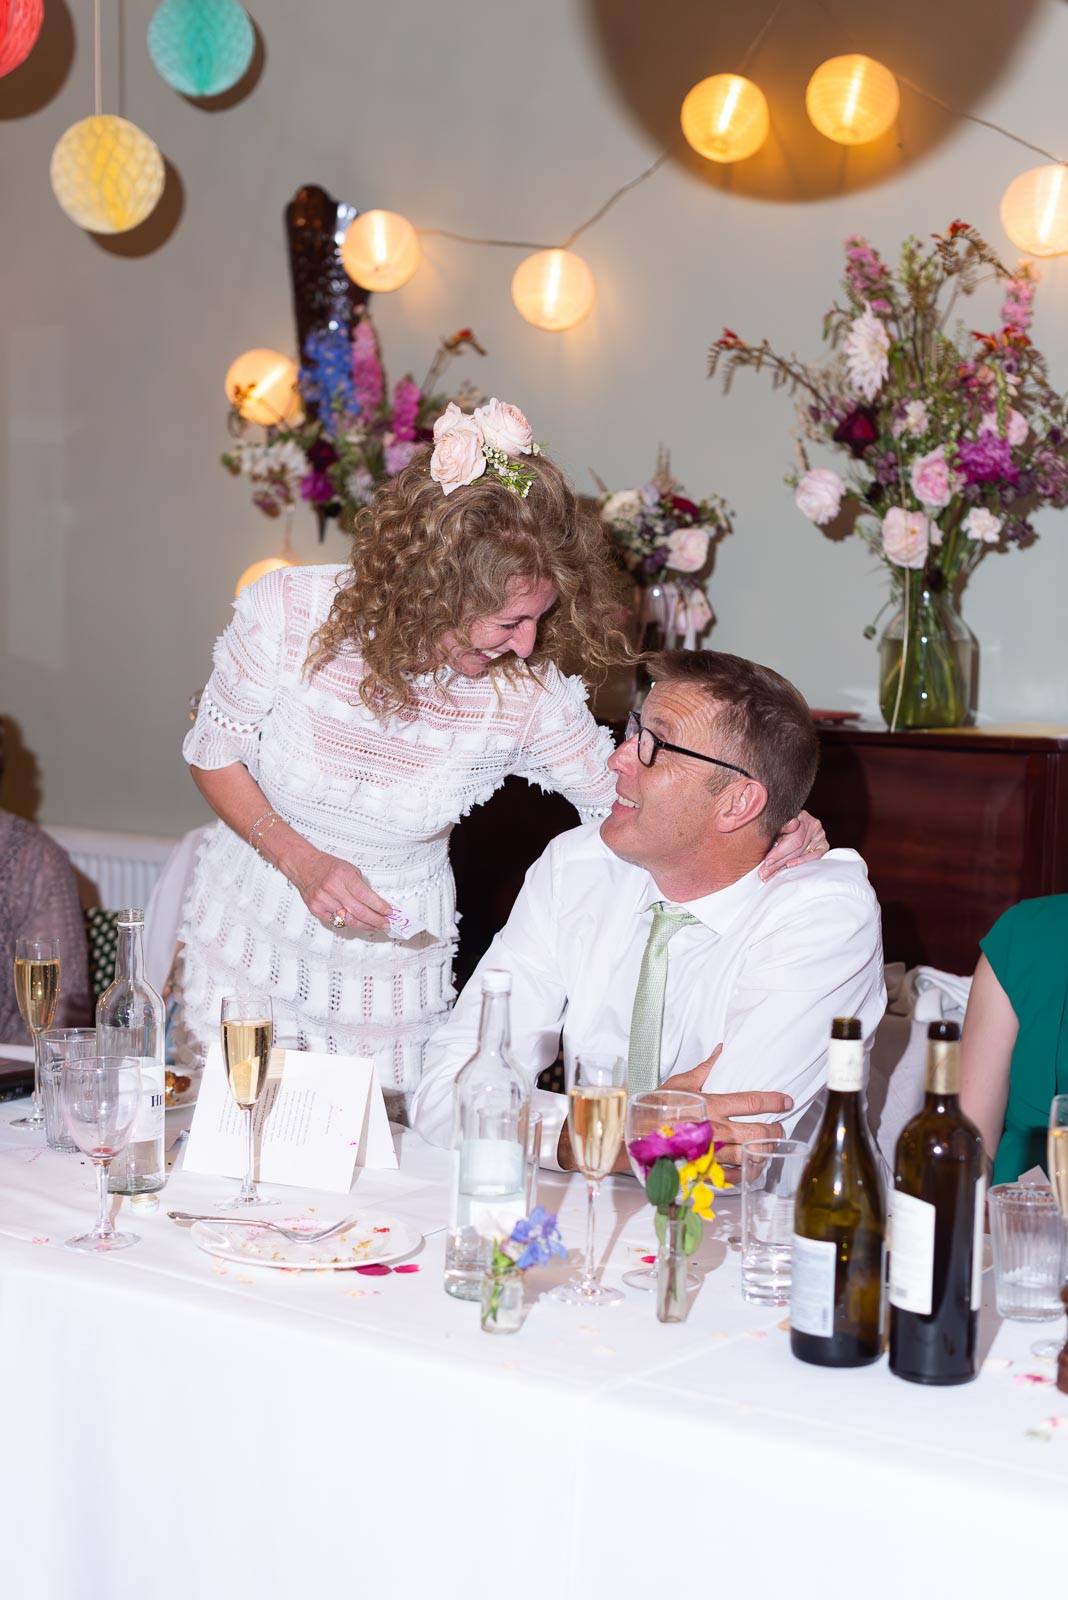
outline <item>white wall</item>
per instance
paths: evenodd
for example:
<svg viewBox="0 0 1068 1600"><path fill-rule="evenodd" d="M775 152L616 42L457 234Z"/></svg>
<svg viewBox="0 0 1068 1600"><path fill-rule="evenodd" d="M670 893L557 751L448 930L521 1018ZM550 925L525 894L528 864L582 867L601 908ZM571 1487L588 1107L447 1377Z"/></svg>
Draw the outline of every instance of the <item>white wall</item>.
<svg viewBox="0 0 1068 1600"><path fill-rule="evenodd" d="M176 832L202 817L178 753L189 695L202 684L236 575L279 537L216 462L225 442L222 379L231 357L253 345L294 348L281 210L301 182L316 182L358 205L390 205L426 226L554 241L657 153L655 118L618 61L658 9L621 0L545 0L536 8L428 0L253 0L267 59L254 93L228 111L205 112L175 95L152 73L142 39L149 6L127 3L123 112L151 132L180 175L185 208L167 243L133 260L104 249L63 217L48 188L48 155L61 131L92 109L90 7L54 0L48 9L77 34L71 70L54 97L20 117L17 76L0 83L0 649L0 702L38 762L45 820ZM517 254L428 240L426 264L405 290L375 302L390 374L425 371L438 335L470 322L491 355L453 370L520 404L582 488L590 466L615 487L645 478L662 439L690 492L722 491L737 510L737 531L718 553L710 591L719 619L709 642L766 660L792 676L814 704L874 709L875 651L861 633L884 599L885 580L859 542L833 545L799 518L781 481L792 460L790 401L746 373L727 399L705 377L706 348L723 325L817 359L821 316L836 292L844 235L860 230L892 255L904 233L926 234L963 215L1012 257L998 221L998 199L1013 175L1040 160L983 128L947 118L905 93L898 150L877 159L822 148L772 103L777 137L749 174L716 174L676 160L620 203L580 244L600 285L594 316L570 335L546 335L518 319L508 293ZM1068 721L1064 611L1068 588L1068 528L1063 515L1045 514L1038 547L987 560L969 587L964 612L982 643L982 716ZM1009 27L1004 6L941 4L967 18L956 55L923 56L924 32L910 25L894 60L951 99L962 59L975 67L971 108L1049 147L1068 146L1061 108L1068 35L1065 0L1020 0ZM850 42L888 7L850 6L851 39L836 36L825 9L796 0L794 21L773 30L751 69L784 83ZM1058 385L1068 387L1068 275L1053 262L1040 289L1036 331ZM309 560L343 558L346 544L334 531L320 550L310 513L300 512L296 545ZM659 7L676 60L653 63L669 82L694 5ZM734 59L765 13L760 5L735 7ZM690 80L718 67L705 41L682 56ZM106 35L105 109L115 109L116 68ZM993 321L993 297L972 325Z"/></svg>

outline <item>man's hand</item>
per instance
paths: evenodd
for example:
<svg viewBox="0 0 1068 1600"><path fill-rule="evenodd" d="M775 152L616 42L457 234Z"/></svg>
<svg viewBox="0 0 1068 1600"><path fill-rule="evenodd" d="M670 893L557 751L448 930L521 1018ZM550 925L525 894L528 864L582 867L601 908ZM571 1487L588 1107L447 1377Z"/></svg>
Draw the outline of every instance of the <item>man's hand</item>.
<svg viewBox="0 0 1068 1600"><path fill-rule="evenodd" d="M778 1121L763 1123L737 1122L731 1119L740 1117L774 1115L791 1110L794 1104L790 1096L776 1092L743 1091L727 1094L704 1093L704 1084L712 1067L721 1053L722 1045L718 1045L706 1060L687 1072L674 1075L664 1082L662 1088L700 1093L706 1104L708 1120L713 1124L714 1137L718 1146L717 1159L726 1171L728 1181L737 1182L737 1168L740 1161L740 1146L744 1141L760 1138L782 1138L784 1129Z"/></svg>

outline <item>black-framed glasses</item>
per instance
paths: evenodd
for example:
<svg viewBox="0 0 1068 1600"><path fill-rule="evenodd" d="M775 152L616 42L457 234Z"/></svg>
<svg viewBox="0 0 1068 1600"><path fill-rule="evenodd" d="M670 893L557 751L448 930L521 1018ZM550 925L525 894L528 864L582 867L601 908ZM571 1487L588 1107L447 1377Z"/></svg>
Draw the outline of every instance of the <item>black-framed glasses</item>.
<svg viewBox="0 0 1068 1600"><path fill-rule="evenodd" d="M658 753L661 749L704 761L736 772L752 781L756 781L750 773L735 764L678 746L662 739L642 724L639 717L633 711L628 717L625 732L625 742L637 738L637 752L640 763L650 769L654 764Z"/></svg>

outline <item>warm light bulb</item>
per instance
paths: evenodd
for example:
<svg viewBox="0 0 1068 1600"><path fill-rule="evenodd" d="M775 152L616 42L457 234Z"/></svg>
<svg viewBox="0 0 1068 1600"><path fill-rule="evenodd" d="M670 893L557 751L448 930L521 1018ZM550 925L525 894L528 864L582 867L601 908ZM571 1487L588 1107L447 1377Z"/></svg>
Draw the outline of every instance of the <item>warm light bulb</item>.
<svg viewBox="0 0 1068 1600"><path fill-rule="evenodd" d="M68 129L57 142L51 158L50 181L59 205L78 226L102 235L123 232L140 225L153 211L163 191L166 176L163 159L157 145L136 125L114 115L89 116Z"/></svg>
<svg viewBox="0 0 1068 1600"><path fill-rule="evenodd" d="M877 139L892 126L898 115L900 99L897 81L886 67L869 57L855 54L835 57L823 62L810 78L806 91L806 110L814 126L829 139L845 145L860 145Z"/></svg>
<svg viewBox="0 0 1068 1600"><path fill-rule="evenodd" d="M252 564L242 573L237 582L234 593L235 600L241 594L242 590L270 572L300 565L299 561L293 555L284 555L265 558Z"/></svg>
<svg viewBox="0 0 1068 1600"><path fill-rule="evenodd" d="M268 426L292 423L300 414L301 409L296 366L288 357L272 349L258 348L244 353L233 362L227 372L225 382L227 399L246 420Z"/></svg>
<svg viewBox="0 0 1068 1600"><path fill-rule="evenodd" d="M689 144L705 159L726 163L740 161L755 153L765 142L769 129L769 116L766 98L756 84L736 74L717 74L696 84L686 96L681 109L682 130Z"/></svg>
<svg viewBox="0 0 1068 1600"><path fill-rule="evenodd" d="M512 299L519 313L535 326L551 331L564 331L576 325L588 315L596 297L596 286L592 273L584 260L572 252L560 249L549 249L527 257L516 270L512 282Z"/></svg>
<svg viewBox="0 0 1068 1600"><path fill-rule="evenodd" d="M1049 165L1028 170L1017 177L1009 186L1002 197L1000 215L1003 227L1014 244L1031 255L1046 257L1068 252L1068 173L1063 165Z"/></svg>
<svg viewBox="0 0 1068 1600"><path fill-rule="evenodd" d="M348 276L363 288L380 292L395 290L409 281L420 263L421 253L417 235L411 223L401 215L386 210L372 210L359 214L346 231L341 248L342 263Z"/></svg>

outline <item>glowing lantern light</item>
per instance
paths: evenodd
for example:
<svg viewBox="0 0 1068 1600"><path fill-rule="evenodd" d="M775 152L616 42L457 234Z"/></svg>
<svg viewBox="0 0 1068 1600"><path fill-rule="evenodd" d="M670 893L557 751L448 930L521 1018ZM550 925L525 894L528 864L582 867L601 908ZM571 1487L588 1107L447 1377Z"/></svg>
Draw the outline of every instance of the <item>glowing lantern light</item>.
<svg viewBox="0 0 1068 1600"><path fill-rule="evenodd" d="M51 158L50 181L57 200L64 212L79 226L94 233L110 234L128 231L143 222L155 208L165 185L165 167L160 151L150 137L130 121L111 115L93 115L75 124L59 138Z"/></svg>
<svg viewBox="0 0 1068 1600"><path fill-rule="evenodd" d="M810 78L806 91L806 111L817 130L833 141L846 145L860 145L877 139L891 127L898 114L900 99L897 81L888 69L870 57L854 54L831 58L820 65Z"/></svg>
<svg viewBox="0 0 1068 1600"><path fill-rule="evenodd" d="M149 55L156 70L167 84L184 95L200 98L221 94L239 82L251 63L255 47L255 32L247 11L235 0L164 0L150 19L147 37Z"/></svg>
<svg viewBox="0 0 1068 1600"><path fill-rule="evenodd" d="M342 263L349 277L360 286L369 290L390 291L399 288L411 278L420 263L421 253L415 229L405 217L386 210L370 210L357 216L346 232L341 248Z"/></svg>
<svg viewBox="0 0 1068 1600"><path fill-rule="evenodd" d="M584 319L592 308L596 294L595 280L586 262L576 254L563 249L549 249L527 257L513 275L511 290L515 307L527 321L549 331L562 331L572 328Z"/></svg>
<svg viewBox="0 0 1068 1600"><path fill-rule="evenodd" d="M685 97L681 110L682 131L689 144L705 159L726 163L740 161L754 154L765 142L769 129L769 113L765 96L756 84L739 75L726 73L706 78L694 86Z"/></svg>
<svg viewBox="0 0 1068 1600"><path fill-rule="evenodd" d="M241 575L235 588L235 599L239 596L244 588L271 572L302 564L291 553L285 553L279 556L265 558L250 565Z"/></svg>
<svg viewBox="0 0 1068 1600"><path fill-rule="evenodd" d="M296 366L288 357L274 350L259 348L242 353L229 367L225 381L227 399L244 419L266 426L280 425L294 421L301 411Z"/></svg>
<svg viewBox="0 0 1068 1600"><path fill-rule="evenodd" d="M1000 215L1003 227L1014 244L1030 254L1045 257L1068 252L1068 173L1063 165L1049 165L1028 170L1017 177L1002 196Z"/></svg>
<svg viewBox="0 0 1068 1600"><path fill-rule="evenodd" d="M43 0L0 0L0 78L14 70L27 58L37 40L43 22Z"/></svg>

